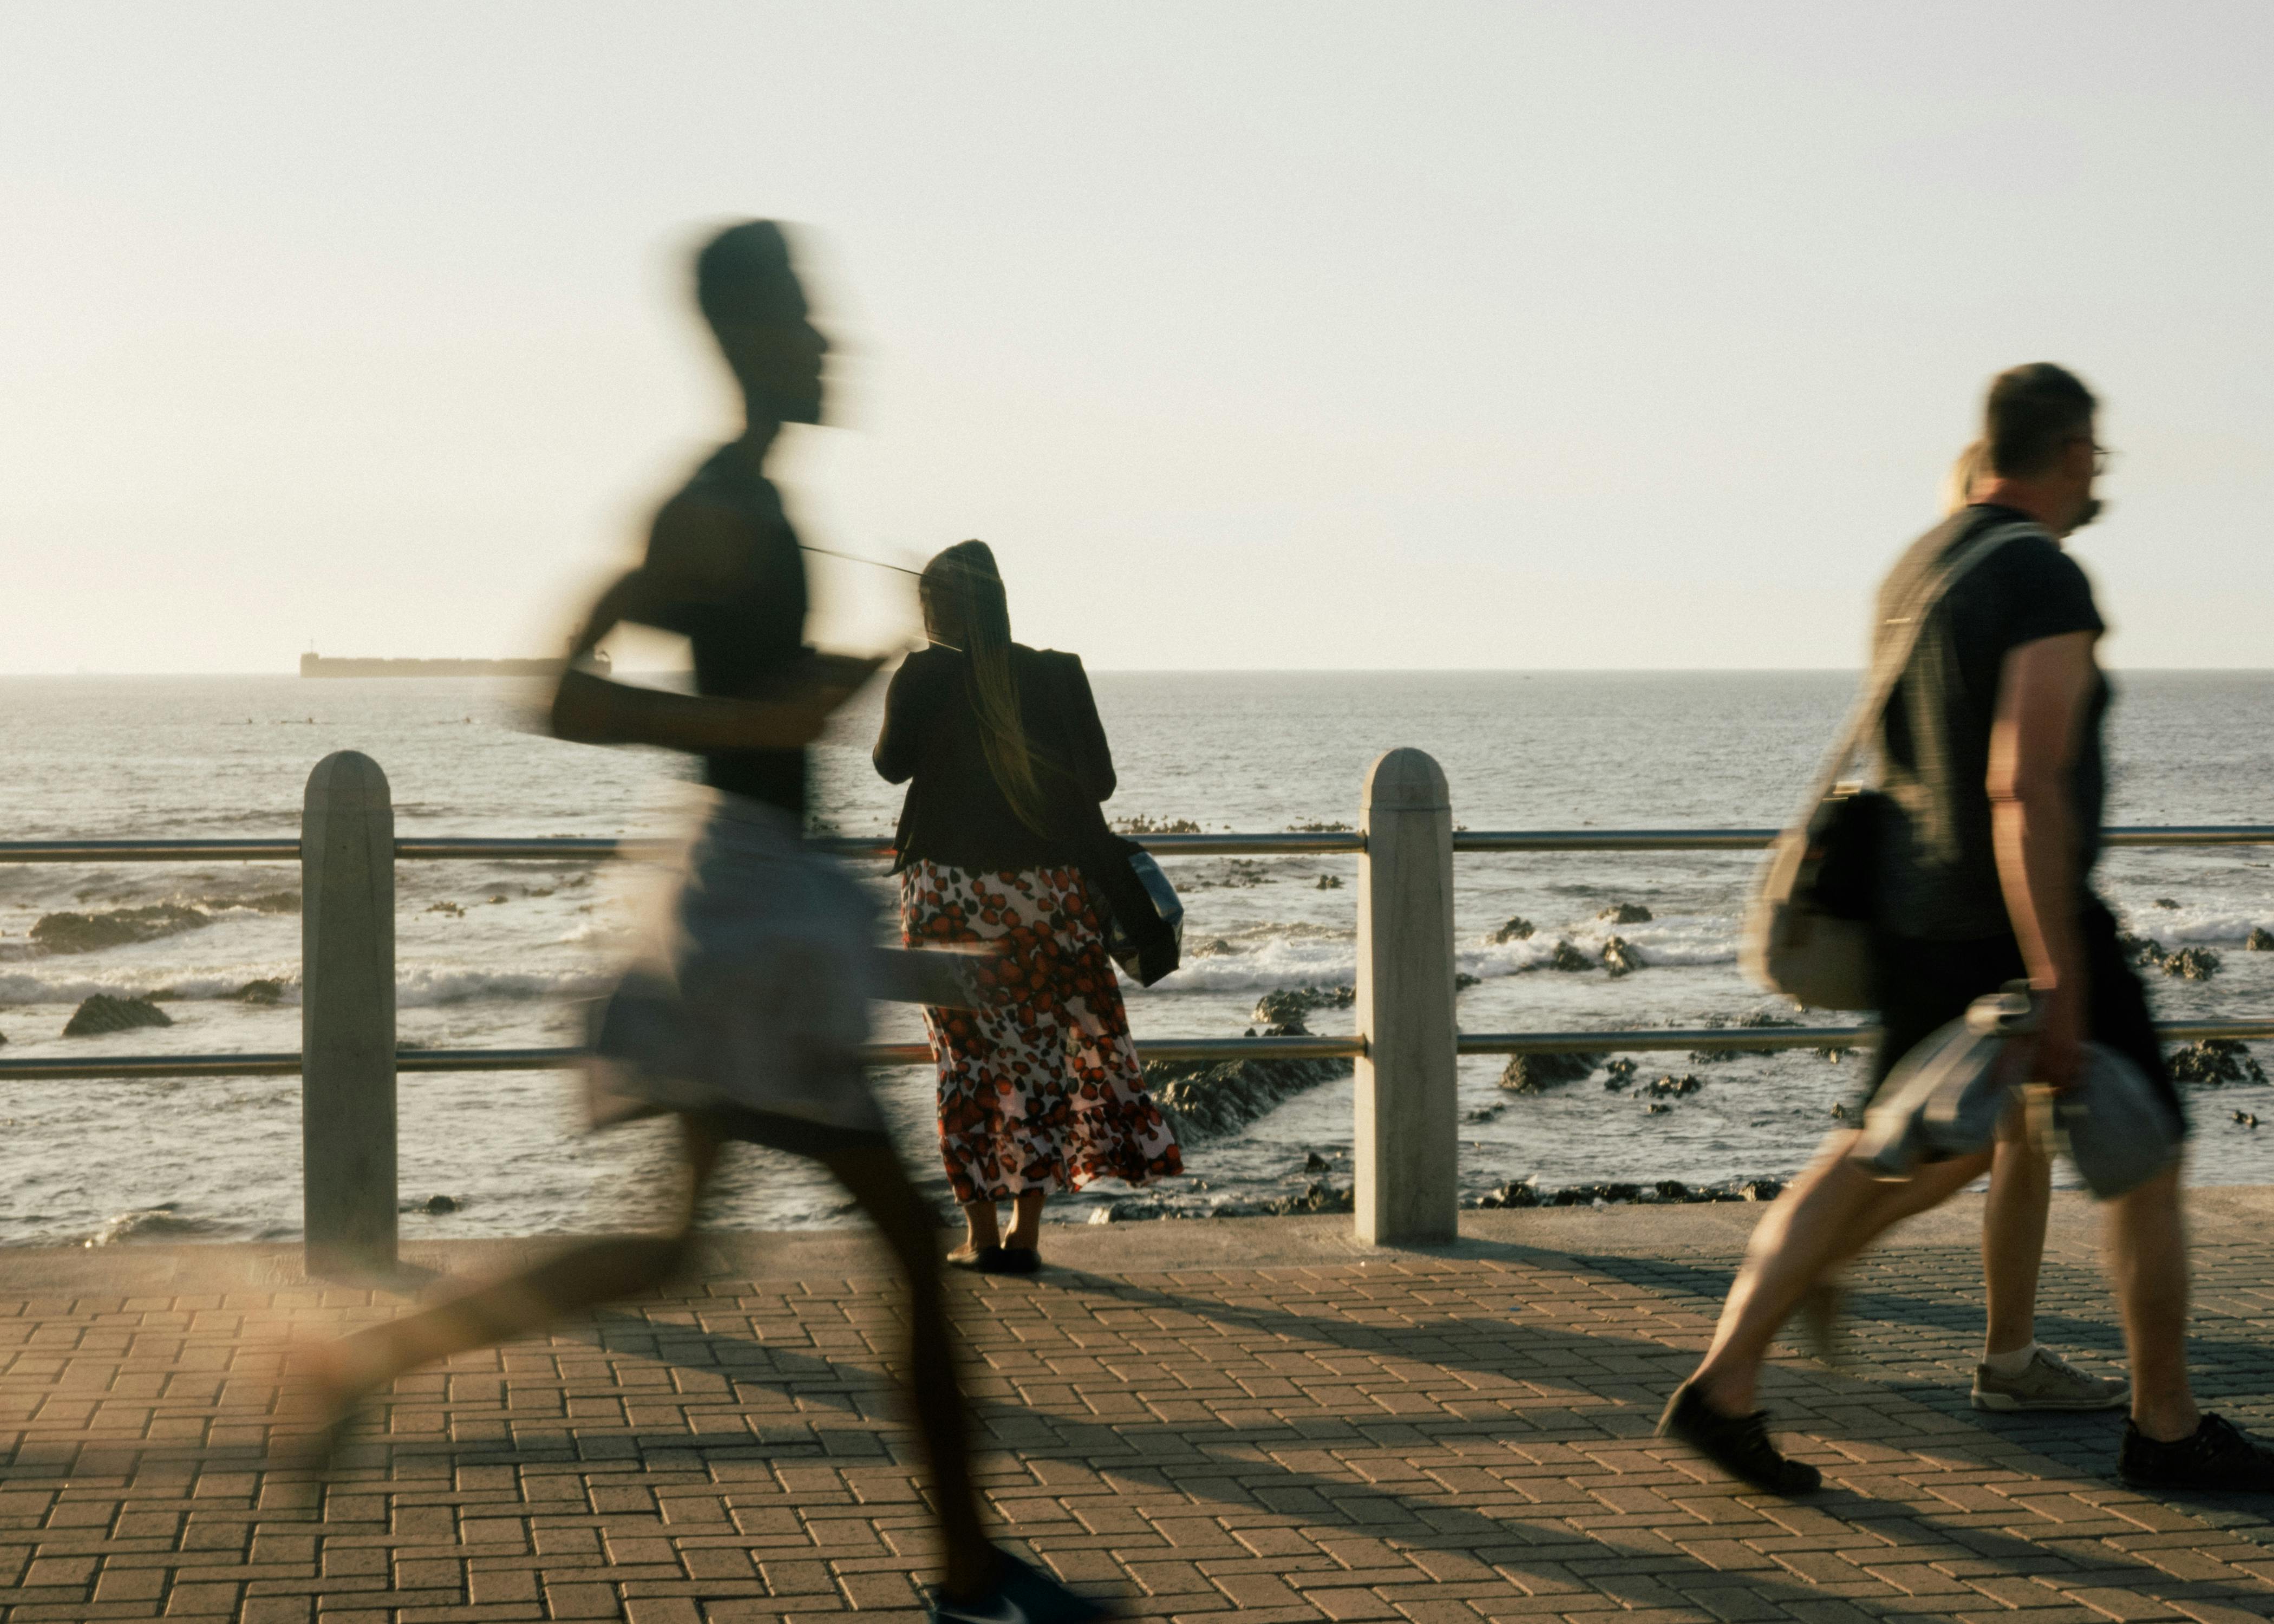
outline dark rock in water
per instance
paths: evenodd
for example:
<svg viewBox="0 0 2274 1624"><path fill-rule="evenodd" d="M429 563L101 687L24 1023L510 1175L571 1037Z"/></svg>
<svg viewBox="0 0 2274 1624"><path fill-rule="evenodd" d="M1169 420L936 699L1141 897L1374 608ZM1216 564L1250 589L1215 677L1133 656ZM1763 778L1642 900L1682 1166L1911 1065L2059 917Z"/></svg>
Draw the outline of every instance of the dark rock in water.
<svg viewBox="0 0 2274 1624"><path fill-rule="evenodd" d="M1492 934L1490 940L1496 944L1529 939L1537 932L1533 922L1515 915Z"/></svg>
<svg viewBox="0 0 2274 1624"><path fill-rule="evenodd" d="M2221 966L2218 955L2208 948L2187 948L2167 951L2159 941L2127 933L2119 935L2119 946L2127 961L2146 967L2157 968L2172 976L2206 981L2218 973Z"/></svg>
<svg viewBox="0 0 2274 1624"><path fill-rule="evenodd" d="M1535 1094L1585 1079L1604 1061L1601 1054L1519 1054L1509 1059L1498 1085L1503 1089L1518 1094Z"/></svg>
<svg viewBox="0 0 2274 1624"><path fill-rule="evenodd" d="M2195 947L2183 949L2167 955L2163 960L2162 967L2167 974L2194 981L2209 981L2222 968L2219 956L2210 949Z"/></svg>
<svg viewBox="0 0 2274 1624"><path fill-rule="evenodd" d="M1648 961L1638 950L1623 937L1613 935L1602 949L1601 960L1614 980L1645 966Z"/></svg>
<svg viewBox="0 0 2274 1624"><path fill-rule="evenodd" d="M1704 1024L1710 1029L1722 1029L1733 1026L1743 1028L1773 1028L1798 1026L1799 1021L1765 1011L1754 1011L1732 1021L1720 1015L1708 1018ZM1743 1056L1763 1056L1776 1055L1780 1050L1767 1048L1744 1048L1737 1049L1691 1051L1688 1057L1693 1063L1719 1063Z"/></svg>
<svg viewBox="0 0 2274 1624"><path fill-rule="evenodd" d="M1504 1102L1473 1109L1465 1113L1463 1120L1473 1124L1487 1123L1497 1119L1506 1109Z"/></svg>
<svg viewBox="0 0 2274 1624"><path fill-rule="evenodd" d="M1667 1114L1673 1109L1670 1104L1663 1101L1653 1101L1646 1105L1646 1114L1653 1116Z"/></svg>
<svg viewBox="0 0 2274 1624"><path fill-rule="evenodd" d="M1545 1191L1528 1182L1508 1183L1478 1198L1474 1205L1485 1208L1513 1208L1636 1204L1699 1204L1776 1199L1785 1186L1773 1177L1734 1182L1725 1186L1693 1187L1670 1178L1645 1185L1623 1183L1591 1184Z"/></svg>
<svg viewBox="0 0 2274 1624"><path fill-rule="evenodd" d="M8 1041L4 1033L0 1033L0 1047L4 1047Z"/></svg>
<svg viewBox="0 0 2274 1624"><path fill-rule="evenodd" d="M1304 1171L1313 1174L1328 1172L1331 1169L1328 1160L1314 1151L1308 1154Z"/></svg>
<svg viewBox="0 0 2274 1624"><path fill-rule="evenodd" d="M1354 1194L1351 1189L1339 1189L1315 1180L1301 1194L1279 1198L1261 1204L1261 1212L1266 1215L1290 1215L1326 1213L1349 1213L1354 1211Z"/></svg>
<svg viewBox="0 0 2274 1624"><path fill-rule="evenodd" d="M86 953L151 940L210 924L210 917L200 910L170 903L94 913L62 912L43 916L30 928L29 940L51 953Z"/></svg>
<svg viewBox="0 0 2274 1624"><path fill-rule="evenodd" d="M1454 989L1457 995L1461 992L1480 984L1482 977L1465 972L1457 972L1454 980Z"/></svg>
<svg viewBox="0 0 2274 1624"><path fill-rule="evenodd" d="M1651 910L1641 905L1622 902L1603 909L1597 916L1600 921L1620 925L1651 922L1653 917Z"/></svg>
<svg viewBox="0 0 2274 1624"><path fill-rule="evenodd" d="M1478 1203L1480 1207L1489 1208L1515 1207L1532 1207L1540 1205L1540 1192L1529 1183L1511 1182L1481 1197Z"/></svg>
<svg viewBox="0 0 2274 1624"><path fill-rule="evenodd" d="M1219 938L1196 944L1190 951L1192 958L1206 958L1234 955L1239 951L1227 941Z"/></svg>
<svg viewBox="0 0 2274 1624"><path fill-rule="evenodd" d="M1323 874L1319 876L1315 889L1323 891L1344 888L1344 883L1340 877L1331 875Z"/></svg>
<svg viewBox="0 0 2274 1624"><path fill-rule="evenodd" d="M2258 1124L2258 1119L2255 1114L2240 1110L2237 1110L2233 1113L2233 1119L2238 1124L2247 1128L2255 1129Z"/></svg>
<svg viewBox="0 0 2274 1624"><path fill-rule="evenodd" d="M256 1004L274 1005L282 1002L285 985L281 980L263 978L251 981L243 985L235 996L237 1001Z"/></svg>
<svg viewBox="0 0 2274 1624"><path fill-rule="evenodd" d="M2147 966L2160 967L2165 955L2163 944L2156 939L2123 932L2118 937L2120 949L2127 961Z"/></svg>
<svg viewBox="0 0 2274 1624"><path fill-rule="evenodd" d="M459 1211L463 1204L455 1198L443 1194L435 1194L427 1199L421 1207L422 1211L431 1215L440 1215Z"/></svg>
<svg viewBox="0 0 2274 1624"><path fill-rule="evenodd" d="M1669 1075L1660 1077L1645 1086L1643 1093L1654 1097L1683 1097L1698 1092L1703 1087L1703 1080L1693 1074L1683 1074L1679 1077Z"/></svg>
<svg viewBox="0 0 2274 1624"><path fill-rule="evenodd" d="M1606 1085L1607 1088L1611 1087L1613 1079L1622 1087L1634 1078L1638 1069L1638 1062L1630 1056L1609 1060L1607 1068L1610 1077Z"/></svg>
<svg viewBox="0 0 2274 1624"><path fill-rule="evenodd" d="M1291 1025L1300 1030L1303 1017L1315 1010L1350 1008L1355 1002L1355 989L1351 985L1329 987L1311 986L1276 989L1264 995L1255 1005L1250 1019L1265 1025Z"/></svg>
<svg viewBox="0 0 2274 1624"><path fill-rule="evenodd" d="M143 1027L164 1027L174 1024L170 1017L147 998L119 998L98 993L83 1001L63 1031L64 1036L94 1035Z"/></svg>
<svg viewBox="0 0 2274 1624"><path fill-rule="evenodd" d="M2181 905L2175 899L2168 898L2158 898L2154 900L2153 906L2160 909L2178 909Z"/></svg>
<svg viewBox="0 0 2274 1624"><path fill-rule="evenodd" d="M1581 972L1597 967L1596 962L1568 942L1559 941L1546 966L1557 972Z"/></svg>
<svg viewBox="0 0 2274 1624"><path fill-rule="evenodd" d="M2246 951L2274 951L2274 933L2262 927L2253 929L2244 944Z"/></svg>
<svg viewBox="0 0 2274 1624"><path fill-rule="evenodd" d="M1254 1059L1216 1063L1165 1061L1148 1062L1143 1069L1148 1088L1183 1145L1233 1132L1261 1116L1291 1096L1325 1081L1352 1074L1352 1064L1350 1060L1287 1060ZM1308 1035L1303 1023L1297 1019L1266 1026L1264 1036Z"/></svg>
<svg viewBox="0 0 2274 1624"><path fill-rule="evenodd" d="M2180 1084L2214 1086L2227 1084L2267 1083L2267 1075L2245 1043L2232 1040L2207 1039L2184 1045L2171 1052L2168 1064L2172 1079Z"/></svg>

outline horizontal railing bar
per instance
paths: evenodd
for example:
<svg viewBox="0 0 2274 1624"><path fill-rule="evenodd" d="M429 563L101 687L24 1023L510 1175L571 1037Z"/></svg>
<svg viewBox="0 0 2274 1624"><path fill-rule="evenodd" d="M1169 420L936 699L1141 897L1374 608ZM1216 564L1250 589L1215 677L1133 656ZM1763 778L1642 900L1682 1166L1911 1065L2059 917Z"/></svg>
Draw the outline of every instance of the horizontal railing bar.
<svg viewBox="0 0 2274 1624"><path fill-rule="evenodd" d="M1695 1051L1715 1052L1759 1049L1797 1049L1834 1046L1850 1047L1876 1041L1879 1034L1875 1026L1674 1028L1558 1032L1465 1033L1458 1034L1457 1049L1461 1055L1504 1055L1548 1053Z"/></svg>
<svg viewBox="0 0 2274 1624"><path fill-rule="evenodd" d="M0 863L84 863L184 861L297 861L301 849L297 838L72 840L0 842ZM1767 829L1670 830L1455 831L1452 838L1456 852L1499 853L1569 851L1751 850L1766 846L1779 831ZM621 856L657 858L675 848L671 839L567 837L416 837L397 839L396 856L402 860L596 861ZM1130 837L1150 852L1172 856L1356 854L1365 849L1364 835L1352 831L1151 834ZM2113 846L2274 846L2274 825L2115 826L2103 831L2103 844ZM844 857L876 859L892 853L888 836L817 838L815 846Z"/></svg>
<svg viewBox="0 0 2274 1624"><path fill-rule="evenodd" d="M1881 1033L1874 1026L1707 1027L1560 1032L1463 1033L1457 1039L1460 1055L1505 1055L1535 1053L1630 1053L1675 1051L1721 1052L1831 1047L1851 1048L1876 1042ZM2202 1040L2261 1041L2274 1038L2274 1019L2160 1022L2157 1033L2165 1041L2181 1042Z"/></svg>
<svg viewBox="0 0 2274 1624"><path fill-rule="evenodd" d="M397 838L395 855L400 861L493 860L563 861L594 861L624 857L661 858L676 848L670 839L563 837L499 838L435 837Z"/></svg>
<svg viewBox="0 0 2274 1624"><path fill-rule="evenodd" d="M65 863L194 861L298 861L301 845L297 838L231 839L15 841L0 842L0 863Z"/></svg>
<svg viewBox="0 0 2274 1624"><path fill-rule="evenodd" d="M1769 829L1684 830L1484 831L1456 830L1451 836L1455 852L1608 851L1755 849L1766 846L1780 831Z"/></svg>
<svg viewBox="0 0 2274 1624"><path fill-rule="evenodd" d="M1834 1047L1856 1048L1877 1041L1879 1029L1869 1026L1623 1029L1560 1032L1468 1033L1458 1034L1458 1053L1475 1056L1553 1053L1721 1052ZM126 1079L298 1074L301 1056L292 1053L247 1053L196 1056L97 1056L82 1057L0 1059L0 1080ZM1140 1042L1140 1058L1149 1061L1314 1060L1360 1057L1366 1051L1361 1039L1325 1036L1278 1036L1253 1038L1173 1039ZM397 1069L405 1073L464 1072L563 1069L582 1062L586 1051L568 1046L520 1049L406 1048L397 1050ZM2165 1041L2274 1040L2274 1019L2162 1022L2157 1034ZM930 1064L929 1046L912 1042L865 1045L863 1061L879 1066Z"/></svg>
<svg viewBox="0 0 2274 1624"><path fill-rule="evenodd" d="M295 1052L178 1056L106 1056L0 1059L0 1081L199 1078L299 1074L302 1057ZM1324 1036L1274 1036L1255 1038L1172 1039L1139 1043L1141 1059L1174 1061L1309 1060L1359 1057L1365 1050L1360 1039ZM407 1073L512 1071L568 1068L582 1063L587 1052L578 1048L473 1049L405 1047L396 1051L397 1071ZM863 1062L876 1066L930 1064L932 1056L926 1043L874 1043L862 1048Z"/></svg>

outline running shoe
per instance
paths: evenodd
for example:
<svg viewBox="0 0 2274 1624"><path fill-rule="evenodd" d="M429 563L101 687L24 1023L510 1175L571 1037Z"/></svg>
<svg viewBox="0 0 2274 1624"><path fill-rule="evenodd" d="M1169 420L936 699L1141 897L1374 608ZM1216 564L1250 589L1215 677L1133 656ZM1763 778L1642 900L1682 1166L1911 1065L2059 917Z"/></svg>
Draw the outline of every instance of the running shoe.
<svg viewBox="0 0 2274 1624"><path fill-rule="evenodd" d="M1816 1467L1782 1455L1768 1439L1765 1410L1741 1417L1729 1417L1710 1408L1693 1383L1686 1382L1672 1395L1658 1426L1659 1434L1683 1441L1727 1472L1757 1489L1784 1495L1810 1493L1821 1487L1821 1474Z"/></svg>
<svg viewBox="0 0 2274 1624"><path fill-rule="evenodd" d="M2129 1402L2132 1384L2123 1378L2097 1378L2081 1371L2059 1356L2039 1346L2024 1371L2016 1376L1999 1376L1986 1363L1977 1364L1970 1398L1973 1409L2001 1412L2085 1412L2113 1409Z"/></svg>
<svg viewBox="0 0 2274 1624"><path fill-rule="evenodd" d="M2118 1474L2127 1485L2141 1488L2274 1492L2274 1450L2212 1413L2205 1412L2195 1432L2178 1441L2162 1442L2149 1438L2128 1419L2119 1454Z"/></svg>
<svg viewBox="0 0 2274 1624"><path fill-rule="evenodd" d="M1113 1610L1072 1590L1007 1553L998 1552L1000 1564L998 1582L986 1596L973 1602L954 1603L936 1593L930 1613L930 1624L1082 1624L1111 1617Z"/></svg>

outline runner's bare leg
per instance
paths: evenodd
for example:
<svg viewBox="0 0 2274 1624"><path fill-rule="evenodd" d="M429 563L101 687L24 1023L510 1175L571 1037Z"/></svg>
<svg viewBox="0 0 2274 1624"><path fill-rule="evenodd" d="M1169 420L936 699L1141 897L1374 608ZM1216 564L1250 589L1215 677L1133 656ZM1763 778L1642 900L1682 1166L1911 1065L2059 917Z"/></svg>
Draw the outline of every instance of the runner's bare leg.
<svg viewBox="0 0 2274 1624"><path fill-rule="evenodd" d="M954 1355L957 1347L946 1310L935 1218L889 1144L878 1143L833 1153L821 1159L877 1227L900 1269L909 1297L909 1345L903 1360L906 1385L930 1473L941 1527L946 1593L958 1599L975 1598L991 1588L997 1578L997 1554L984 1534L972 1477L968 1412Z"/></svg>

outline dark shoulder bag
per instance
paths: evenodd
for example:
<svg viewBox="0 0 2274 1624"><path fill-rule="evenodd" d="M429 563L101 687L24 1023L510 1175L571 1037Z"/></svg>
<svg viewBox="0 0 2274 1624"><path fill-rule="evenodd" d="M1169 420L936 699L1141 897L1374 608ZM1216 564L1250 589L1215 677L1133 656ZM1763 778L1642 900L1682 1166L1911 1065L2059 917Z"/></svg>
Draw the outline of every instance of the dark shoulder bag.
<svg viewBox="0 0 2274 1624"><path fill-rule="evenodd" d="M1105 917L1101 920L1110 956L1139 984L1149 987L1174 972L1180 963L1184 906L1156 860L1136 843L1112 831L1101 808L1081 788L1084 776L1073 758L1078 732L1067 713L1072 680L1066 657L1045 654L1042 687L1048 706L1050 752L1039 757L1049 782L1056 834L1073 849L1075 861Z"/></svg>
<svg viewBox="0 0 2274 1624"><path fill-rule="evenodd" d="M1739 965L1755 983L1792 997L1804 1007L1860 1011L1875 1008L1878 996L1871 944L1878 850L1887 821L1886 796L1841 777L1872 735L1934 606L1961 577L2011 538L2046 533L2033 523L1999 523L1977 533L1924 581L1898 614L1878 628L1872 670L1796 821L1775 839L1757 879L1740 937Z"/></svg>

